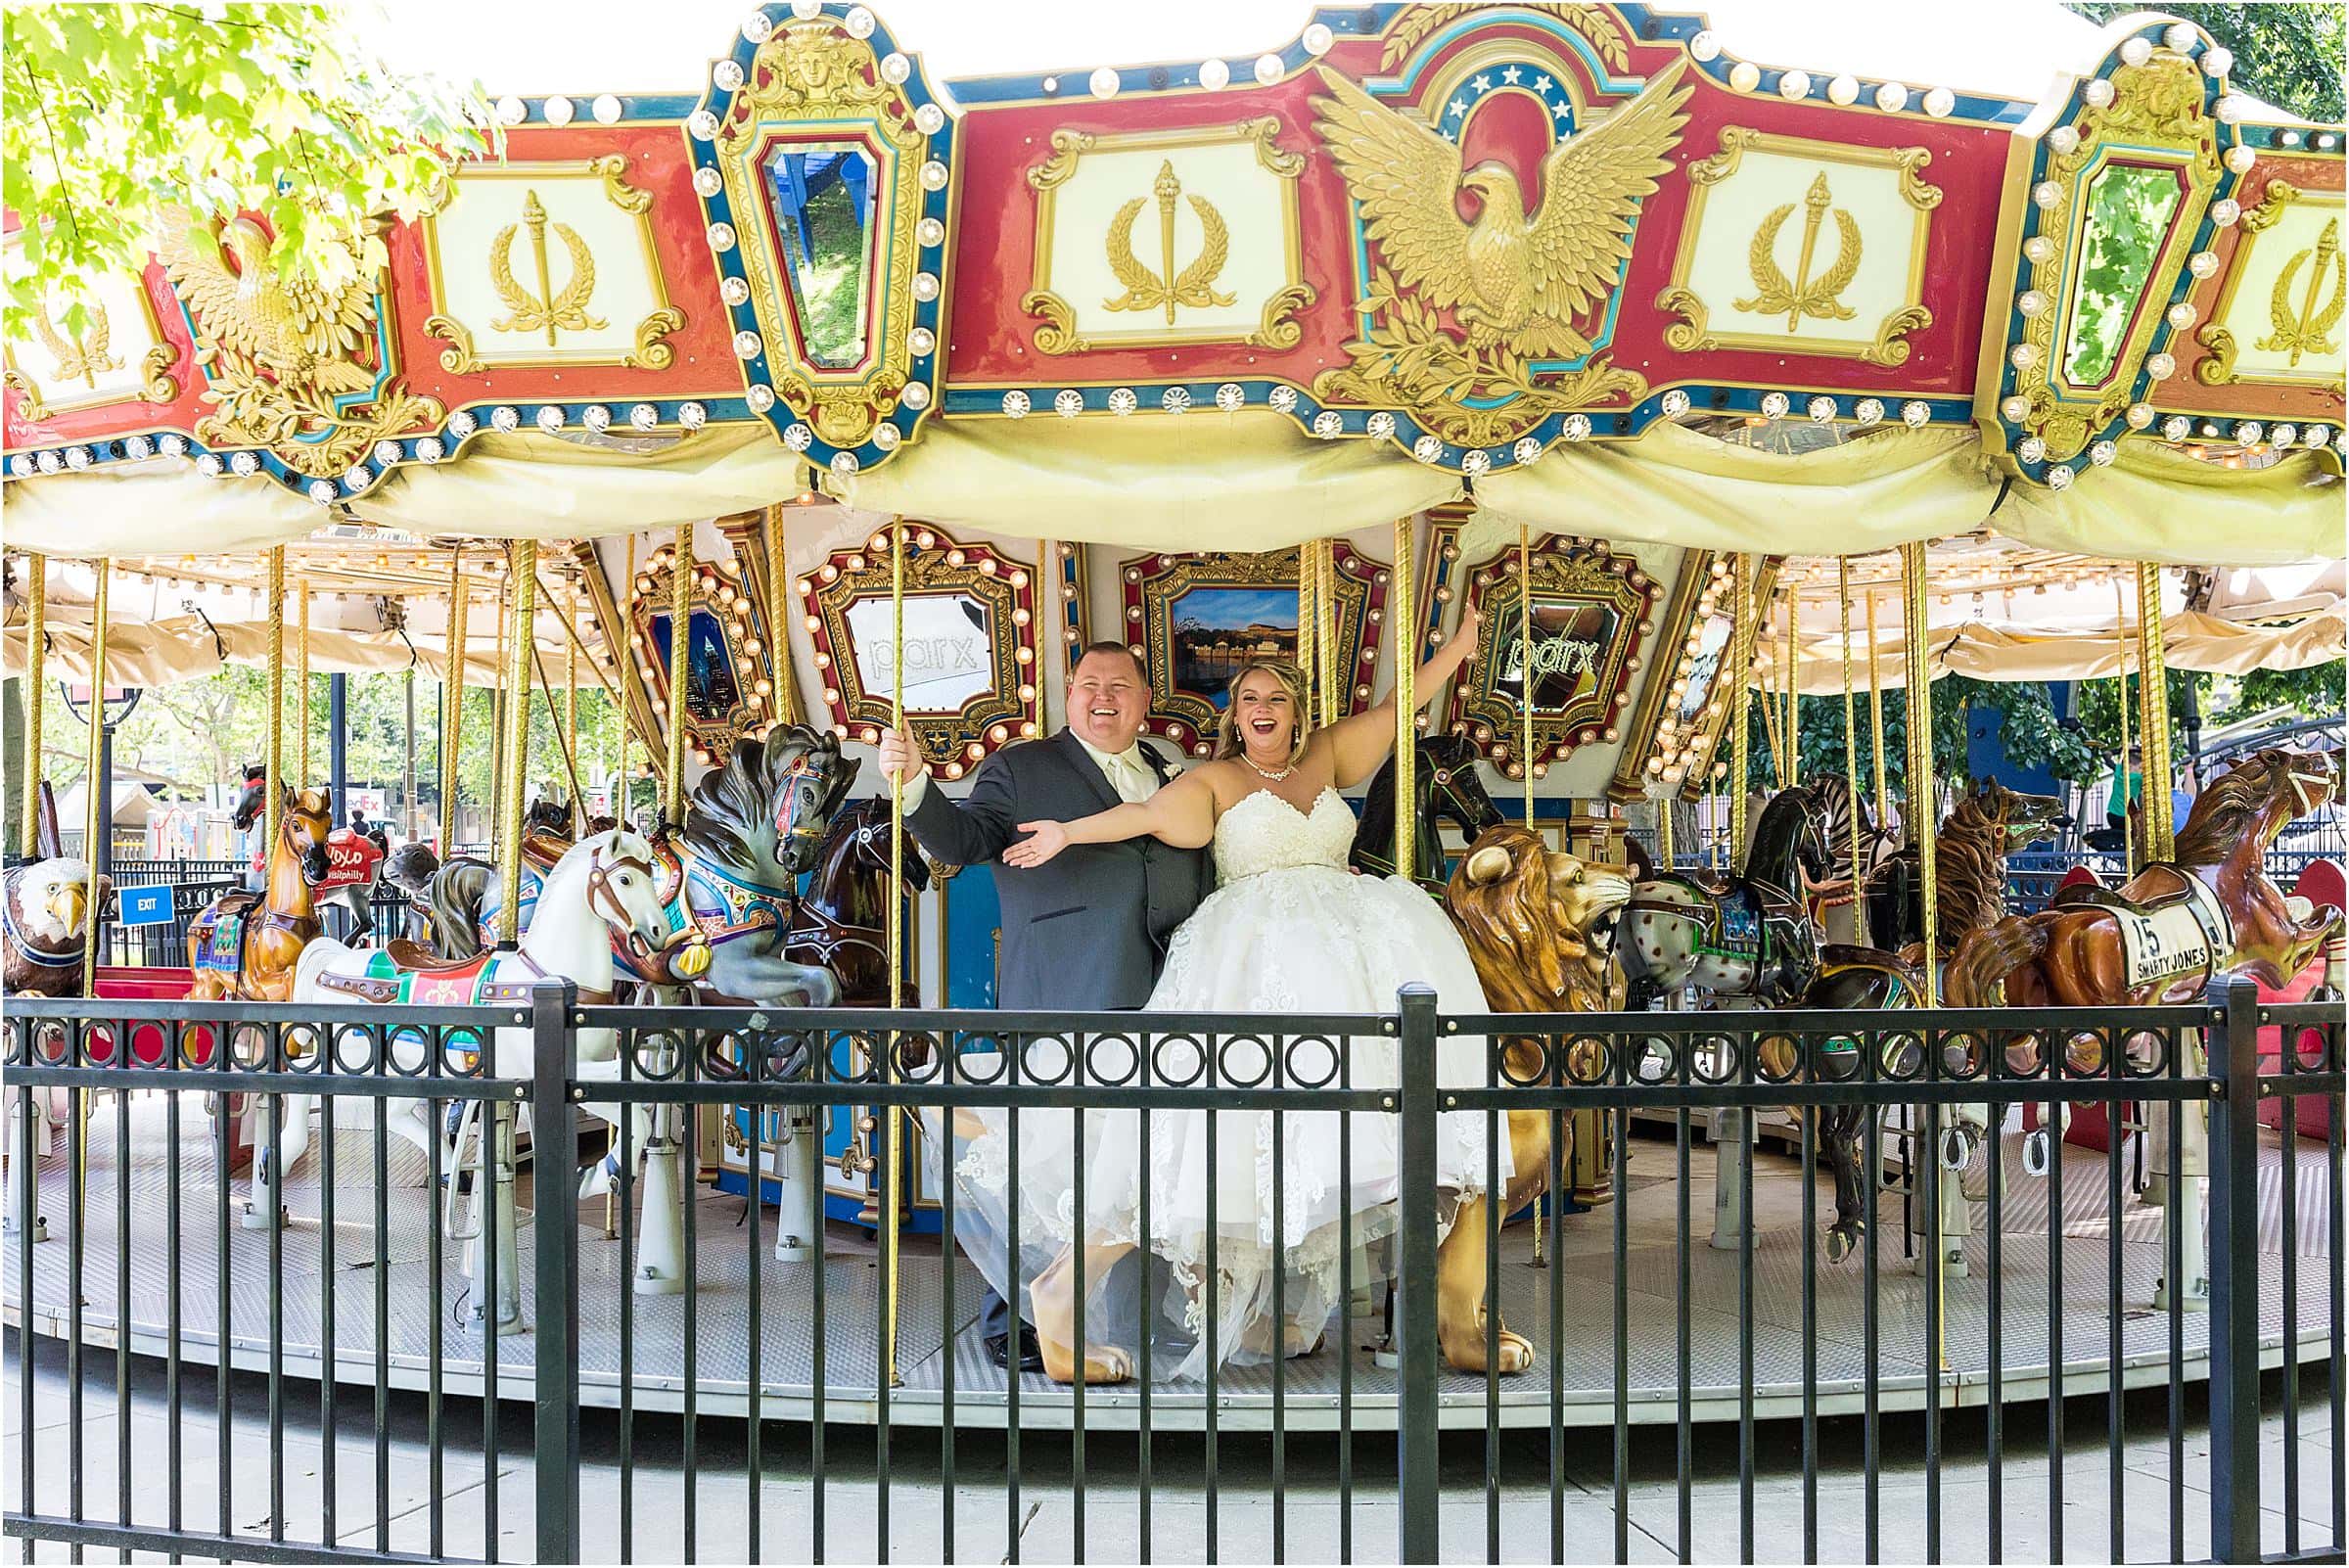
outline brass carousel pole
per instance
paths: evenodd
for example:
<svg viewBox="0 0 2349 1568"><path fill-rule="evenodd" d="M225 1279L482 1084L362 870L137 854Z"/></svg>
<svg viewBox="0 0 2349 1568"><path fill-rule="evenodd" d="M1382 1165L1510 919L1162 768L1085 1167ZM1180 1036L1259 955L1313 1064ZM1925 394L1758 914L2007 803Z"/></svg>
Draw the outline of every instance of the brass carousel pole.
<svg viewBox="0 0 2349 1568"><path fill-rule="evenodd" d="M22 851L28 861L40 857L40 793L46 648L46 558L38 553L27 555L27 646L25 667L27 677L22 837Z"/></svg>
<svg viewBox="0 0 2349 1568"><path fill-rule="evenodd" d="M530 675L535 607L535 541L526 538L511 545L509 665L506 674L504 813L500 822L499 867L502 899L499 914L499 945L511 948L518 941L521 893L521 863Z"/></svg>
<svg viewBox="0 0 2349 1568"><path fill-rule="evenodd" d="M265 802L262 840L264 847L274 847L279 827L280 798L283 783L284 638L285 548L281 545L270 549L267 574L268 718L265 757Z"/></svg>
<svg viewBox="0 0 2349 1568"><path fill-rule="evenodd" d="M511 663L510 617L500 613L496 618L494 667L499 673L491 689L491 835L489 841L492 850L503 841L505 819L516 806L506 798L508 773L506 746L513 696L506 678ZM509 559L506 576L511 580ZM498 563L492 560L493 576Z"/></svg>
<svg viewBox="0 0 2349 1568"><path fill-rule="evenodd" d="M1936 851L1937 824L1933 805L1931 699L1928 638L1924 634L1928 607L1927 543L1920 540L1902 545L1904 580L1904 623L1907 682L1908 780L1906 799L1911 840L1918 853L1924 959L1921 964L1925 1006L1939 1006ZM1942 1202L1928 1203L1933 1282L1936 1304L1928 1352L1935 1369L1946 1369L1946 1293L1947 1254ZM1911 1156L1912 1160L1939 1160L1939 1148L1930 1145ZM1936 1134L1928 1144L1938 1144L1938 1116L1929 1123ZM1957 1173L1943 1173L1951 1180Z"/></svg>
<svg viewBox="0 0 2349 1568"><path fill-rule="evenodd" d="M1321 539L1315 545L1317 664L1321 685L1321 713L1326 723L1351 709L1346 697L1356 677L1352 670L1341 669L1337 650L1338 619L1334 539Z"/></svg>
<svg viewBox="0 0 2349 1568"><path fill-rule="evenodd" d="M1851 938L1853 944L1865 946L1868 941L1864 887L1863 849L1858 779L1856 713L1853 678L1850 558L1837 557L1842 700L1845 748L1845 777L1850 801Z"/></svg>
<svg viewBox="0 0 2349 1568"><path fill-rule="evenodd" d="M1521 675L1521 698L1519 719L1519 757L1523 773L1522 807L1525 825L1532 832L1535 818L1534 733L1534 709L1536 685L1533 631L1534 614L1530 530L1528 523L1521 516L1518 530L1518 559L1521 604L1519 649ZM1540 1256L1540 1212L1536 1212L1536 1256Z"/></svg>
<svg viewBox="0 0 2349 1568"><path fill-rule="evenodd" d="M111 800L100 802L101 752L104 745L105 676L109 623L111 561L103 558L94 562L95 578L90 652L90 694L87 715L87 769L85 773L85 829L82 859L92 869L83 915L82 995L93 996L98 954L97 935L101 900L95 873L100 861L101 834L111 834ZM86 1090L76 1090L77 1110L87 1104ZM82 1140L82 1154L86 1163L86 1138Z"/></svg>
<svg viewBox="0 0 2349 1568"><path fill-rule="evenodd" d="M2116 612L2116 708L2119 725L2119 750L2117 767L2121 782L2121 832L2124 868L2127 875L2133 877L2138 867L2136 841L2131 835L2128 822L2128 808L2130 802L2130 699L2128 686L2130 644L2127 628L2126 588L2117 576L2114 581Z"/></svg>
<svg viewBox="0 0 2349 1568"><path fill-rule="evenodd" d="M578 782L577 768L578 751L578 660L579 648L576 636L567 638L565 654L565 713L562 735L567 772L573 793L573 813L576 837L585 837L587 824L586 801Z"/></svg>
<svg viewBox="0 0 2349 1568"><path fill-rule="evenodd" d="M1415 801L1416 736L1416 696L1415 691L1416 632L1406 629L1413 616L1405 612L1389 616L1395 658L1394 686L1396 705L1396 723L1394 862L1398 875L1409 878L1415 866L1416 819L1409 804ZM1411 576L1412 518L1408 514L1395 521L1391 604L1405 608L1413 604Z"/></svg>
<svg viewBox="0 0 2349 1568"><path fill-rule="evenodd" d="M1781 769L1778 776L1780 789L1793 786L1799 769L1799 587L1790 580L1786 593L1787 623L1785 647L1786 653L1783 681L1785 694L1785 720L1782 733L1784 745Z"/></svg>
<svg viewBox="0 0 2349 1568"><path fill-rule="evenodd" d="M1752 695L1756 634L1755 579L1761 561L1757 555L1739 563L1737 598L1731 654L1727 667L1734 684L1727 721L1731 727L1731 761L1728 784L1728 871L1735 873L1743 864L1746 828L1746 793L1750 764L1749 714Z"/></svg>
<svg viewBox="0 0 2349 1568"><path fill-rule="evenodd" d="M309 779L310 699L310 659L311 598L307 577L297 578L295 591L298 605L296 723L297 733L295 776L302 788L307 788Z"/></svg>
<svg viewBox="0 0 2349 1568"><path fill-rule="evenodd" d="M1319 623L1318 598L1319 581L1316 555L1319 540L1309 540L1299 546L1297 586L1298 598L1298 627L1296 664L1308 726L1329 722L1330 715L1321 711L1320 688L1316 660Z"/></svg>
<svg viewBox="0 0 2349 1568"><path fill-rule="evenodd" d="M1535 832L1534 714L1537 681L1534 667L1534 606L1529 524L1521 515L1518 530L1518 566L1520 596L1519 658L1521 677L1518 747L1522 781L1522 807L1525 828ZM1538 1198L1533 1205L1531 1268L1546 1268L1543 1200Z"/></svg>
<svg viewBox="0 0 2349 1568"><path fill-rule="evenodd" d="M682 824L686 700L692 583L694 575L692 530L689 523L676 529L671 569L670 622L670 647L666 740L662 800L664 820L673 828Z"/></svg>
<svg viewBox="0 0 2349 1568"><path fill-rule="evenodd" d="M893 1385L901 1381L897 1359L901 1253L900 1222L904 1126L901 1108L893 1102L888 1111L888 1168L883 1231L886 1307L883 1361ZM885 930L889 1007L894 1012L902 1006L904 820L902 779L894 776L891 782L890 878ZM905 530L899 518L890 521L892 649L892 725L903 730ZM887 1037L882 1078L887 1084L898 1082L898 1037L894 1029Z"/></svg>
<svg viewBox="0 0 2349 1568"><path fill-rule="evenodd" d="M453 853L458 831L460 737L464 692L464 664L469 603L461 548L452 552L449 579L447 624L444 636L444 665L441 726L439 745L441 853L443 859Z"/></svg>
<svg viewBox="0 0 2349 1568"><path fill-rule="evenodd" d="M2165 632L2161 594L2162 572L2158 563L2144 562L2138 565L2141 719L2140 729L2145 767L2146 861L2170 860L2175 854L2171 787L2171 741L2167 698Z"/></svg>
<svg viewBox="0 0 2349 1568"><path fill-rule="evenodd" d="M787 724L800 722L799 694L793 679L787 626L786 560L780 505L768 505L762 517L762 539L766 563L767 594L765 621L767 631L766 651L771 688L770 709L777 723Z"/></svg>
<svg viewBox="0 0 2349 1568"><path fill-rule="evenodd" d="M1884 745L1883 689L1878 661L1876 601L1871 587L1865 601L1867 641L1867 669L1871 725L1871 761L1875 815L1879 826L1887 821L1889 810L1886 759Z"/></svg>

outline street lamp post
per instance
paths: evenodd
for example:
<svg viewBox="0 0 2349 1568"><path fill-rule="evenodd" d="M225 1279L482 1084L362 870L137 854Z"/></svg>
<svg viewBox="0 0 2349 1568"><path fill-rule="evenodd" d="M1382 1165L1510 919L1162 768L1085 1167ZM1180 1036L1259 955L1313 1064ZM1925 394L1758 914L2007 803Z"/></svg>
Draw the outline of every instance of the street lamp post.
<svg viewBox="0 0 2349 1568"><path fill-rule="evenodd" d="M84 844L84 857L91 867L93 888L112 871L113 747L115 728L131 715L143 695L143 687L115 687L106 689L101 696L101 737L96 777L89 782L99 807L95 816L100 824L96 845ZM61 680L58 687L76 723L87 725L89 687L76 687Z"/></svg>

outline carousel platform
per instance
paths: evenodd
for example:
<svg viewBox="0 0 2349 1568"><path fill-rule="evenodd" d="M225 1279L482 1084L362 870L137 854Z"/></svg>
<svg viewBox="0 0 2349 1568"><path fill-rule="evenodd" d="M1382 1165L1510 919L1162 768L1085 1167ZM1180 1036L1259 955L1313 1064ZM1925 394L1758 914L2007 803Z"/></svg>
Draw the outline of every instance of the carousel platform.
<svg viewBox="0 0 2349 1568"><path fill-rule="evenodd" d="M182 1362L269 1365L269 1235L235 1223L245 1184L232 1180L227 1323L218 1312L219 1201L207 1143L166 1149L160 1098L137 1098L127 1161L114 1144L112 1108L99 1108L87 1148L81 1335L85 1345L162 1357L170 1309L166 1187L179 1185ZM338 1207L331 1273L325 1268L315 1154L285 1182L283 1365L288 1376L373 1385L379 1333L394 1387L427 1388L432 1318L424 1159L393 1138L388 1228L379 1245L368 1172L373 1134L345 1128L338 1135ZM700 1289L694 1296L635 1297L623 1364L621 1246L603 1238L600 1202L582 1210L580 1399L616 1407L629 1371L637 1409L678 1409L690 1380L703 1415L746 1412L751 1375L748 1239L742 1199L702 1188L696 1196ZM2018 1137L2004 1137L2003 1399L2014 1403L2108 1388L2107 1181L2102 1156L2065 1150L2061 1346L2050 1366L2047 1183L2021 1174ZM1537 1345L1535 1370L1501 1382L1500 1422L1541 1427L1550 1422L1549 1269L1565 1270L1560 1420L1582 1426L1613 1421L1614 1215L1603 1209L1566 1219L1546 1268L1531 1268L1528 1226L1505 1232L1501 1275L1505 1319ZM974 1328L982 1283L966 1261L954 1261L954 1332L943 1322L944 1274L935 1237L909 1237L903 1260L898 1384L887 1397L893 1423L944 1421L949 1366L956 1426L1001 1427L1010 1393ZM1635 1423L1677 1416L1675 1191L1671 1144L1635 1136L1628 1192L1629 1413ZM2262 1130L2260 1341L2264 1365L2324 1359L2328 1311L2324 1145L2299 1144L2296 1238L2281 1233L2282 1143ZM1756 1157L1754 1395L1758 1416L1792 1415L1802 1409L1801 1191L1795 1162L1765 1147ZM878 1419L880 1270L871 1236L836 1222L827 1241L825 1421L859 1425ZM1735 1420L1740 1383L1737 1253L1709 1247L1713 1162L1698 1150L1690 1189L1691 1415L1698 1421ZM1377 1321L1358 1318L1345 1342L1286 1363L1281 1396L1291 1431L1338 1424L1342 1354L1351 1360L1354 1429L1393 1426L1396 1376L1376 1362ZM759 1377L765 1419L813 1418L810 1270L762 1257ZM1927 1397L1925 1316L1930 1286L1902 1255L1899 1201L1888 1196L1880 1222L1880 1407L1919 1409ZM2120 1308L2126 1385L2168 1382L2169 1314L2153 1307L2163 1216L2123 1193ZM1859 1410L1864 1400L1863 1268L1820 1259L1818 1275L1819 1410ZM1990 1399L1985 1205L1977 1202L1968 1275L1949 1280L1947 1401L1976 1406ZM67 1335L69 1258L64 1227L71 1176L59 1140L39 1166L39 1204L55 1238L32 1247L28 1313L35 1333ZM454 1243L444 1247L441 1388L463 1396L483 1390L483 1340ZM1231 1369L1219 1380L1217 1425L1227 1431L1270 1426L1274 1394L1270 1367ZM1150 1424L1160 1430L1205 1426L1205 1388L1166 1382L1151 1391ZM1020 1380L1020 1425L1068 1426L1074 1417L1070 1391L1034 1375ZM1091 1429L1133 1428L1142 1414L1135 1388L1088 1389L1083 1421ZM530 1338L508 1331L498 1338L499 1389L510 1398L531 1398ZM1484 1425L1484 1379L1445 1373L1446 1424ZM12 1233L1 1248L7 1323L21 1325L28 1307L22 1241ZM2298 1338L2286 1345L2280 1268L2286 1245L2300 1251ZM2184 1378L2205 1378L2208 1316L2186 1314ZM525 1314L530 1313L532 1232L521 1231ZM322 1352L321 1306L334 1292L334 1355ZM118 1267L130 1268L128 1322L117 1316ZM128 1234L117 1231L117 1191L130 1185ZM695 1314L695 1362L683 1360L687 1313ZM379 1274L389 1310L377 1321Z"/></svg>

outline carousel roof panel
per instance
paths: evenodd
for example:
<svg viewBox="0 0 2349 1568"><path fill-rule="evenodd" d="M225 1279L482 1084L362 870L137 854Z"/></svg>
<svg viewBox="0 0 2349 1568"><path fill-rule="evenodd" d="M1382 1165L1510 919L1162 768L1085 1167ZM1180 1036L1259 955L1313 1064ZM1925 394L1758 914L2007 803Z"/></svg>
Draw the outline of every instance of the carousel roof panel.
<svg viewBox="0 0 2349 1568"><path fill-rule="evenodd" d="M11 344L5 425L11 485L177 465L364 512L388 480L481 463L496 441L559 436L671 474L694 459L657 443L726 426L772 440L788 494L804 462L843 495L920 449L941 420L991 426L1049 413L1084 422L1267 409L1295 431L1300 480L1318 437L1475 482L1541 464L1557 444L1628 443L1657 423L1703 414L1977 429L1996 472L2038 492L2099 484L2121 443L2223 442L2255 454L2293 446L2339 473L2342 132L2288 120L2232 88L2230 55L2193 25L2147 14L2096 29L2059 9L2004 0L1958 18L1886 6L1735 6L1717 19L1636 5L1372 5L1313 11L1287 40L1263 39L1256 9L1073 7L1039 30L986 8L771 1L749 15L672 9L660 28L522 30L531 12L471 10L458 27L398 23L456 50L436 63L502 84L538 70L593 92L502 100L504 157L462 166L438 211L393 230L364 344L342 363L286 367L239 353L234 255L176 240L141 273L104 282L112 345ZM499 459L535 477L550 514L588 517L615 472L524 444Z"/></svg>

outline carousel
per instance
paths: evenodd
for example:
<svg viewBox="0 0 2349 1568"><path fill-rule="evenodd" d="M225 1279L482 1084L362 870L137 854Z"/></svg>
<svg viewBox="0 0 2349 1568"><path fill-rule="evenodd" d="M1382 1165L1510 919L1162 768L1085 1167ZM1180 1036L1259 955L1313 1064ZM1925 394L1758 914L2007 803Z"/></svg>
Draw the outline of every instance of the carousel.
<svg viewBox="0 0 2349 1568"><path fill-rule="evenodd" d="M246 664L268 670L266 743L237 807L259 875L186 918L181 965L102 963L122 896L46 812L41 703L28 704L5 932L12 992L382 1007L420 1053L438 1008L520 1003L556 976L591 1004L973 1010L997 1004L1003 870L924 855L873 749L902 727L950 797L1005 752L1058 731L1082 652L1123 643L1148 678L1145 744L1172 767L1208 759L1232 673L1261 659L1293 666L1318 721L1396 706L1396 754L1356 798L1355 868L1411 876L1461 924L1494 1012L1858 1010L2179 1002L2234 974L2287 999L2341 981L2341 873L2318 863L2280 883L2269 850L2291 824L2338 820L2339 750L2265 748L2124 813L2120 872L2025 899L2007 862L2080 826L2044 780L1936 768L1935 681L2112 681L2146 781L2178 775L2166 672L2299 669L2342 657L2342 127L2300 123L2236 90L2229 52L2188 22L2128 17L2033 100L1733 50L1698 16L1627 4L1333 7L1262 55L943 79L871 8L803 0L753 8L697 83L495 100L502 153L460 167L434 212L388 229L389 268L323 300L283 283L250 215L98 284L100 329L7 346L8 673L25 690L165 686ZM528 1375L530 1210L556 1168L581 1200L581 1399L830 1420L1069 1420L1067 1388L989 1361L970 1264L938 1239L942 1173L911 1119L888 1107L599 1106L575 1170L509 1105L450 1117L278 1091L162 1112L135 1084L171 1046L126 1027L91 1038L131 1060L115 1094L23 1090L8 1112L8 1320L36 1332L343 1379L461 1389ZM1807 1343L1806 1253L1839 1321L1889 1326L1871 1409L2106 1387L2107 1251L2132 1319L2111 1343L2128 1382L2167 1381L2171 1300L2185 1304L2185 1376L2207 1375L2200 1126L2081 1113L2062 1130L1959 1104L1947 1120L1716 1116L1709 1162L1581 1112L1556 1189L1513 1190L1496 1276L1501 1316L1536 1322L1557 1270L1635 1303L1626 1390L1601 1319L1563 1346L1567 1421L1862 1407L1858 1351ZM1313 1355L1145 1397L1092 1389L1091 1422L1262 1420L1273 1389L1291 1426L1391 1421L1395 1374L1375 1281ZM348 869L346 781L310 752L309 670L405 672L410 759L399 851ZM1479 935L1473 852L1512 833L1628 882L1623 914L1574 912L1586 982L1552 986ZM2323 1137L2305 1104L2263 1138L2261 1180L2280 1195L2260 1346L2270 1365L2326 1357ZM69 1288L59 1216L124 1217L91 1251L111 1281L160 1271L164 1195L238 1219L175 1242L172 1267L253 1279L325 1249L278 1293L170 1306L150 1289ZM405 899L369 938L328 935L326 900L370 878ZM337 1186L379 1220L370 1278L333 1268ZM801 1316L822 1271L835 1339L754 1348L759 1328ZM1418 663L1471 623L1479 642L1456 681L1418 690ZM622 715L615 746L580 744L582 692ZM1501 1421L1553 1419L1533 1381L1499 1390ZM1739 1248L1760 1260L1751 1313L1733 1305ZM527 1079L505 1028L470 1047ZM228 1029L181 1031L181 1052L238 1049ZM1989 1275L2046 1313L1994 1316ZM1451 1356L1452 1391L1477 1396L1490 1369ZM465 757L489 757L487 799L465 799ZM712 1247L750 1216L774 1247ZM1805 770L1822 721L1840 767Z"/></svg>

